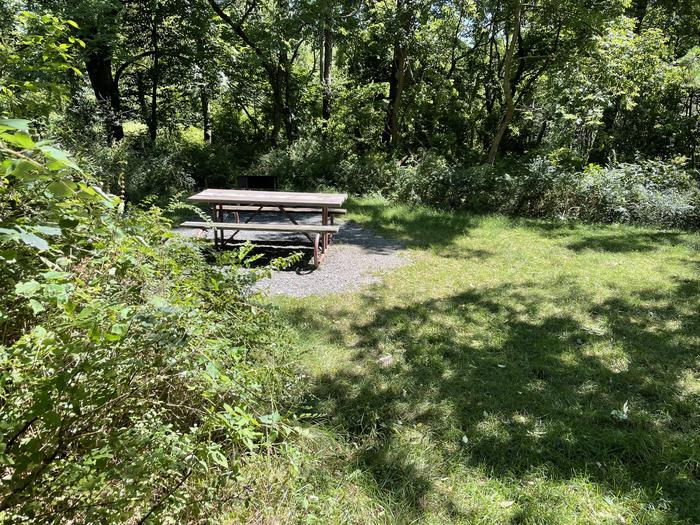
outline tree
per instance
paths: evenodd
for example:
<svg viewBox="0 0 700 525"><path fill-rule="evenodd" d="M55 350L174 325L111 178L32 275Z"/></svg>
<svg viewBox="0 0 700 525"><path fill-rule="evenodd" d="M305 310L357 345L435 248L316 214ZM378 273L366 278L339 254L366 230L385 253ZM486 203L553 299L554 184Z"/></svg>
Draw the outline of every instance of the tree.
<svg viewBox="0 0 700 525"><path fill-rule="evenodd" d="M243 6L233 6L230 13L215 0L208 0L212 9L246 48L252 52L259 66L263 68L270 90L271 100L272 126L270 141L273 146L278 144L280 131L284 129L287 142L294 142L297 132L297 125L294 120L295 101L292 68L302 45L306 40L308 27L297 17L298 13L291 8L287 0L276 0L272 2L258 2L254 0Z"/></svg>

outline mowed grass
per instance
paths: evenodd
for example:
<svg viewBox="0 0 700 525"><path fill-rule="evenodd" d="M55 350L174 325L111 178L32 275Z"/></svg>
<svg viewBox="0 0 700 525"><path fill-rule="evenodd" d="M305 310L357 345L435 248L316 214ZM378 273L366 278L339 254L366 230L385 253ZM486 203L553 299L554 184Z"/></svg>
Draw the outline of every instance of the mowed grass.
<svg viewBox="0 0 700 525"><path fill-rule="evenodd" d="M386 275L380 283L346 294L276 301L295 336L301 368L308 374L308 409L316 414L294 467L270 485L269 509L255 511L259 521L326 523L700 523L700 235L620 226L595 226L432 211L428 209L390 206L379 200L354 201L348 218L405 242L413 262Z"/></svg>

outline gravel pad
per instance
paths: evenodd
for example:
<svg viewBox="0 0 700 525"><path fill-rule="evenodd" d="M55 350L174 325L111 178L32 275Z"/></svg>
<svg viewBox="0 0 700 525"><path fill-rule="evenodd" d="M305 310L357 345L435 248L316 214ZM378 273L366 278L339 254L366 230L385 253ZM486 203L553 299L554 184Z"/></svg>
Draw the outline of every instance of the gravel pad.
<svg viewBox="0 0 700 525"><path fill-rule="evenodd" d="M366 284L379 281L382 272L407 264L411 262L401 243L381 237L353 222L349 221L340 224L339 232L333 236L333 241L325 258L318 269L309 264L309 240L302 236L279 233L241 232L235 237L241 241L250 240L261 245L262 249L284 242L284 248L275 250L277 256L293 253L301 248L306 256L303 263L295 267L280 271L274 271L271 278L262 280L255 287L272 295L283 295L301 297L350 291ZM255 221L279 222L279 216L259 214ZM186 235L202 234L200 230L176 229ZM302 218L299 222L311 222L313 218ZM211 233L207 236L213 238Z"/></svg>

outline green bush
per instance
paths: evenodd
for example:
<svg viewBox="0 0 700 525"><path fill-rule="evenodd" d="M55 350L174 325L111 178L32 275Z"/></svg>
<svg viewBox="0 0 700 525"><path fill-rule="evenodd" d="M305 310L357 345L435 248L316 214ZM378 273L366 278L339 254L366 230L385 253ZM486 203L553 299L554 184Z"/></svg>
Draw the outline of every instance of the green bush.
<svg viewBox="0 0 700 525"><path fill-rule="evenodd" d="M608 221L656 224L667 226L696 227L700 226L700 182L698 174L685 170L681 164L646 160L635 164L623 163L607 168L589 166L584 172L578 186L579 192L586 198L580 211L580 216L584 218Z"/></svg>
<svg viewBox="0 0 700 525"><path fill-rule="evenodd" d="M175 195L181 192L192 192L195 187L195 180L184 159L190 157L183 154L183 141L162 139L154 145L149 144L147 136L142 132L128 133L122 141L111 145L84 140L70 142L80 149L75 153L81 164L93 173L97 180L110 191L122 195L128 202L137 203L150 196L157 196L159 204L165 204ZM88 149L84 144L91 144Z"/></svg>
<svg viewBox="0 0 700 525"><path fill-rule="evenodd" d="M698 173L684 168L682 162L666 162L654 160L641 160L634 164L622 163L606 167L589 165L582 171L572 171L560 168L545 158L539 157L533 160L513 179L509 189L510 199L504 199L500 207L505 211L516 214L577 219L594 222L618 222L689 228L700 227L700 181Z"/></svg>
<svg viewBox="0 0 700 525"><path fill-rule="evenodd" d="M280 186L284 188L302 190L312 190L319 187L340 187L342 182L338 168L339 157L335 151L326 148L314 139L301 139L288 147L274 149L260 156L246 173L252 176L261 175L274 176L278 178Z"/></svg>
<svg viewBox="0 0 700 525"><path fill-rule="evenodd" d="M155 144L150 144L145 127L128 125L125 129L125 138L116 143L96 142L87 134L64 137L62 141L74 150L81 165L90 171L109 191L123 196L128 202L139 203L150 197L156 197L156 202L161 205L170 201L172 197L180 193L191 193L200 188L209 187L235 187L238 175L244 173L255 156L259 155L260 146L229 144L217 138L211 143L205 143L201 135L202 131L196 128L176 129L159 136ZM60 125L54 125L51 131L60 129Z"/></svg>
<svg viewBox="0 0 700 525"><path fill-rule="evenodd" d="M209 265L198 244L174 233L158 207L125 209L121 200L102 191L64 152L47 143L33 143L24 121L0 121L0 159L3 174L0 189L0 327L0 473L0 522L139 522L149 518L155 521L192 522L214 520L220 504L240 490L239 468L249 455L275 442L287 429L274 407L284 406L295 384L288 368L280 365L285 349L266 310L245 295L245 281L237 270L244 254L230 252Z"/></svg>
<svg viewBox="0 0 700 525"><path fill-rule="evenodd" d="M700 227L700 176L697 171L685 168L682 161L641 160L636 163L619 163L605 168L593 165L578 170L578 162L561 149L548 156L539 156L527 161L507 158L495 166L485 165L460 166L431 151L397 160L386 154L376 153L360 156L335 150L313 139L303 139L286 148L275 149L264 155L250 168L249 174L276 175L284 188L301 190L336 189L360 195L378 193L397 201L453 208L464 208L482 212L496 211L516 215L577 219L596 222L622 222L673 227Z"/></svg>

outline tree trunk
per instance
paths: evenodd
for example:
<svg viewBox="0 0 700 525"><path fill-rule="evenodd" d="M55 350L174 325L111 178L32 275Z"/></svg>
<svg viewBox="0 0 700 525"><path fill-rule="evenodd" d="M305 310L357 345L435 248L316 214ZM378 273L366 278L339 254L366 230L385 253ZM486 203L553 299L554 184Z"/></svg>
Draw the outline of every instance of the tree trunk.
<svg viewBox="0 0 700 525"><path fill-rule="evenodd" d="M287 142L290 144L294 142L296 138L296 127L292 110L293 105L292 96L292 85L290 71L291 66L286 51L281 58L283 85L284 83L284 96L283 115Z"/></svg>
<svg viewBox="0 0 700 525"><path fill-rule="evenodd" d="M602 127L598 131L594 140L591 144L587 160L588 163L595 163L602 164L607 161L612 149L616 123L621 109L622 100L622 96L617 96L613 105L605 108L602 117Z"/></svg>
<svg viewBox="0 0 700 525"><path fill-rule="evenodd" d="M98 102L106 111L106 119L105 124L109 141L120 141L124 135L121 119L121 103L119 89L113 78L111 48L105 44L89 49L86 61L86 68L93 91Z"/></svg>
<svg viewBox="0 0 700 525"><path fill-rule="evenodd" d="M323 129L326 130L331 114L331 76L333 53L333 35L329 20L325 21L323 35L323 47L322 78L323 90L322 109Z"/></svg>
<svg viewBox="0 0 700 525"><path fill-rule="evenodd" d="M209 113L209 95L206 86L202 86L201 91L201 110L202 114L203 136L205 143L211 143L211 125Z"/></svg>
<svg viewBox="0 0 700 525"><path fill-rule="evenodd" d="M383 137L384 144L392 148L398 143L398 120L400 109L401 98L403 91L405 80L405 74L406 56L405 49L397 45L394 50L394 59L392 65L392 73L389 88L389 103Z"/></svg>
<svg viewBox="0 0 700 525"><path fill-rule="evenodd" d="M506 111L502 119L489 151L487 160L488 164L494 165L502 139L505 134L514 114L515 108L513 100L513 90L511 82L512 68L513 59L519 39L520 33L520 23L521 5L519 0L515 3L514 16L514 27L504 60L503 94L504 94L506 106Z"/></svg>
<svg viewBox="0 0 700 525"><path fill-rule="evenodd" d="M548 124L548 122L545 118L543 121L537 136L536 138L535 147L539 147L541 144L546 132Z"/></svg>
<svg viewBox="0 0 700 525"><path fill-rule="evenodd" d="M148 121L148 107L146 101L146 84L145 84L142 71L137 71L135 75L136 81L137 92L137 96L141 117L144 123Z"/></svg>
<svg viewBox="0 0 700 525"><path fill-rule="evenodd" d="M149 138L152 144L156 143L158 125L157 116L157 100L159 81L159 52L158 17L154 15L151 31L151 40L153 52L152 75L150 116L148 120Z"/></svg>
<svg viewBox="0 0 700 525"><path fill-rule="evenodd" d="M281 88L281 81L279 68L272 73L268 75L271 88L273 92L272 109L272 120L273 126L270 138L271 146L275 148L278 144L279 138L279 132L282 126L282 110L283 100Z"/></svg>
<svg viewBox="0 0 700 525"><path fill-rule="evenodd" d="M382 142L391 149L396 146L399 139L399 116L401 104L401 99L405 84L407 60L407 50L400 36L394 45L391 76L389 82L389 102L384 130L382 138ZM410 30L411 20L411 14L410 10L405 8L404 4L404 0L396 0L397 15L401 18L401 29L404 33L403 37L407 37Z"/></svg>

